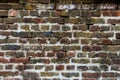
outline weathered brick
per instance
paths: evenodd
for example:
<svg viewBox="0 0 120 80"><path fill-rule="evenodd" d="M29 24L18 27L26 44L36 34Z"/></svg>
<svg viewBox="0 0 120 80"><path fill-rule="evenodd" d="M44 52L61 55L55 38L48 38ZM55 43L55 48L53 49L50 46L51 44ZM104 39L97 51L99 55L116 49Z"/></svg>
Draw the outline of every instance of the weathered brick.
<svg viewBox="0 0 120 80"><path fill-rule="evenodd" d="M0 48L3 50L19 50L21 47L18 45L5 45Z"/></svg>
<svg viewBox="0 0 120 80"><path fill-rule="evenodd" d="M29 62L29 58L10 58L10 62L13 63L28 63Z"/></svg>
<svg viewBox="0 0 120 80"><path fill-rule="evenodd" d="M28 2L25 6L26 10L34 10L35 6L33 4L29 3Z"/></svg>
<svg viewBox="0 0 120 80"><path fill-rule="evenodd" d="M30 15L33 16L39 16L39 15L38 11L30 11Z"/></svg>
<svg viewBox="0 0 120 80"><path fill-rule="evenodd" d="M21 74L21 75L26 78L32 78L33 76L33 79L39 76L39 73L35 72L26 72L26 71Z"/></svg>
<svg viewBox="0 0 120 80"><path fill-rule="evenodd" d="M88 67L86 66L77 66L77 70L83 71L87 71L88 69Z"/></svg>
<svg viewBox="0 0 120 80"><path fill-rule="evenodd" d="M57 70L59 71L64 70L64 65L57 65L56 67L56 71Z"/></svg>
<svg viewBox="0 0 120 80"><path fill-rule="evenodd" d="M74 37L81 37L88 38L92 38L93 37L93 33L91 32L74 32Z"/></svg>
<svg viewBox="0 0 120 80"><path fill-rule="evenodd" d="M75 65L67 65L66 68L68 70L74 70L75 69Z"/></svg>
<svg viewBox="0 0 120 80"><path fill-rule="evenodd" d="M45 69L47 71L49 71L54 70L54 66L52 65L48 65L50 66L46 66Z"/></svg>
<svg viewBox="0 0 120 80"><path fill-rule="evenodd" d="M42 17L50 17L50 12L48 11L42 11L40 15Z"/></svg>
<svg viewBox="0 0 120 80"><path fill-rule="evenodd" d="M7 65L6 64L5 69L10 70L14 69L13 68L13 65Z"/></svg>
<svg viewBox="0 0 120 80"><path fill-rule="evenodd" d="M87 72L86 73L82 73L83 77L86 78L98 78L102 75L101 74L96 72L97 73L93 73Z"/></svg>
<svg viewBox="0 0 120 80"><path fill-rule="evenodd" d="M20 11L20 16L24 17L22 16L28 16L29 14L29 12L28 11L24 11L20 10L19 13Z"/></svg>
<svg viewBox="0 0 120 80"><path fill-rule="evenodd" d="M8 27L10 30L17 30L18 29L18 25L16 24L12 25L14 24L9 24Z"/></svg>
<svg viewBox="0 0 120 80"><path fill-rule="evenodd" d="M44 21L46 22L55 23L64 24L65 22L64 23L64 18L58 18L60 17L56 18L48 18Z"/></svg>
<svg viewBox="0 0 120 80"><path fill-rule="evenodd" d="M50 26L48 25L42 25L41 28L41 30L49 30Z"/></svg>
<svg viewBox="0 0 120 80"><path fill-rule="evenodd" d="M22 23L23 21L23 19L21 18L9 17L10 18L5 18L3 19L4 23L10 24L17 23Z"/></svg>
<svg viewBox="0 0 120 80"><path fill-rule="evenodd" d="M60 12L60 16L63 17L69 17L70 15L68 11L63 10L61 11Z"/></svg>
<svg viewBox="0 0 120 80"><path fill-rule="evenodd" d="M4 58L0 58L0 63L8 63L8 60Z"/></svg>
<svg viewBox="0 0 120 80"><path fill-rule="evenodd" d="M86 18L85 21L86 24L101 24L105 23L105 20L101 18Z"/></svg>
<svg viewBox="0 0 120 80"><path fill-rule="evenodd" d="M0 30L8 30L9 26L8 28L8 25L3 24L1 25L0 26Z"/></svg>
<svg viewBox="0 0 120 80"><path fill-rule="evenodd" d="M100 69L104 71L107 71L108 69L108 65L100 65Z"/></svg>
<svg viewBox="0 0 120 80"><path fill-rule="evenodd" d="M0 17L0 23L4 22L3 21L2 17L1 19Z"/></svg>
<svg viewBox="0 0 120 80"><path fill-rule="evenodd" d="M74 72L70 73L62 73L62 76L67 77L78 77L79 75L79 73L75 73Z"/></svg>
<svg viewBox="0 0 120 80"><path fill-rule="evenodd" d="M57 38L66 37L72 37L72 33L70 32L53 32L53 37Z"/></svg>
<svg viewBox="0 0 120 80"><path fill-rule="evenodd" d="M104 72L100 75L102 75L102 77L119 77L120 75L119 73L115 72L116 73L112 72Z"/></svg>
<svg viewBox="0 0 120 80"><path fill-rule="evenodd" d="M15 9L19 10L23 10L24 9L24 5L22 4L16 3L12 3L11 5L12 7L10 8L17 10Z"/></svg>
<svg viewBox="0 0 120 80"><path fill-rule="evenodd" d="M85 22L84 21L83 18L65 18L64 22L65 20L65 23L77 24L81 24Z"/></svg>
<svg viewBox="0 0 120 80"><path fill-rule="evenodd" d="M115 35L111 32L107 33L97 32L95 32L94 35L94 37L100 38L104 38L113 37Z"/></svg>
<svg viewBox="0 0 120 80"><path fill-rule="evenodd" d="M72 63L75 63L86 64L90 62L89 59L72 59Z"/></svg>
<svg viewBox="0 0 120 80"><path fill-rule="evenodd" d="M73 51L82 49L79 47L81 46L63 46L63 50Z"/></svg>
<svg viewBox="0 0 120 80"><path fill-rule="evenodd" d="M41 30L39 28L39 25L32 25L31 28L31 30L37 31Z"/></svg>
<svg viewBox="0 0 120 80"><path fill-rule="evenodd" d="M18 65L17 64L16 69L21 70L29 70L34 68L34 66L32 65Z"/></svg>
<svg viewBox="0 0 120 80"><path fill-rule="evenodd" d="M65 64L69 63L69 59L60 58L56 59L52 58L54 59L51 59L51 62L54 63L62 64L63 63L67 63Z"/></svg>
<svg viewBox="0 0 120 80"><path fill-rule="evenodd" d="M65 58L66 57L66 53L64 52L57 52L56 57L57 55L58 60L60 58Z"/></svg>
<svg viewBox="0 0 120 80"><path fill-rule="evenodd" d="M80 11L78 10L70 10L69 12L71 17L76 17L80 16Z"/></svg>
<svg viewBox="0 0 120 80"><path fill-rule="evenodd" d="M7 10L11 8L12 7L11 4L5 3L0 3L0 9L2 10L6 10L7 8Z"/></svg>
<svg viewBox="0 0 120 80"><path fill-rule="evenodd" d="M41 74L40 72L41 76L46 77L58 76L59 74L60 73L52 72L41 72Z"/></svg>
<svg viewBox="0 0 120 80"><path fill-rule="evenodd" d="M51 13L51 17L60 17L60 11L52 11Z"/></svg>
<svg viewBox="0 0 120 80"><path fill-rule="evenodd" d="M34 58L30 60L31 65L32 64L39 63L49 64L50 62L50 60L48 59L34 59Z"/></svg>
<svg viewBox="0 0 120 80"><path fill-rule="evenodd" d="M0 71L0 76L6 76L4 77L11 76L16 76L20 73L16 71L15 72L9 71L8 71Z"/></svg>
<svg viewBox="0 0 120 80"><path fill-rule="evenodd" d="M65 31L69 31L70 30L70 26L65 26L67 25L63 26L62 25L62 30Z"/></svg>
<svg viewBox="0 0 120 80"><path fill-rule="evenodd" d="M116 39L120 39L120 33L116 33Z"/></svg>
<svg viewBox="0 0 120 80"><path fill-rule="evenodd" d="M0 11L0 17L7 17L8 15L8 11L2 10L4 11Z"/></svg>
<svg viewBox="0 0 120 80"><path fill-rule="evenodd" d="M119 59L120 61L120 58L114 58L113 60L112 58L113 64L120 64Z"/></svg>
<svg viewBox="0 0 120 80"><path fill-rule="evenodd" d="M119 71L120 69L119 70L119 65L115 64L111 66L111 70Z"/></svg>
<svg viewBox="0 0 120 80"><path fill-rule="evenodd" d="M6 51L6 56L17 57L15 58L25 57L24 53L22 52L9 51L7 53Z"/></svg>
<svg viewBox="0 0 120 80"><path fill-rule="evenodd" d="M35 70L39 70L43 68L45 66L41 65L35 65Z"/></svg>
<svg viewBox="0 0 120 80"><path fill-rule="evenodd" d="M61 39L60 42L62 44L70 44L70 40L67 38L63 38L65 39Z"/></svg>
<svg viewBox="0 0 120 80"><path fill-rule="evenodd" d="M73 26L73 30L80 30L84 31L88 30L88 26L83 24L81 25L75 25Z"/></svg>
<svg viewBox="0 0 120 80"><path fill-rule="evenodd" d="M90 27L89 25L89 30L92 31L99 31L100 29L101 28L97 25L91 25Z"/></svg>
<svg viewBox="0 0 120 80"><path fill-rule="evenodd" d="M120 19L108 19L107 22L109 24L120 24Z"/></svg>
<svg viewBox="0 0 120 80"><path fill-rule="evenodd" d="M54 31L59 30L60 30L60 25L52 25L51 28L51 30L56 30Z"/></svg>

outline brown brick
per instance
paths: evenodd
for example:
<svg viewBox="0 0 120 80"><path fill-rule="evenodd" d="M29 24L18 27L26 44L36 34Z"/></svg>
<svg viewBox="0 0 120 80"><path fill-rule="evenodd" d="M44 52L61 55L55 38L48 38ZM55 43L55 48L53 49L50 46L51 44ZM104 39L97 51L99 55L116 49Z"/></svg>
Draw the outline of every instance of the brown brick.
<svg viewBox="0 0 120 80"><path fill-rule="evenodd" d="M74 70L75 69L75 65L67 65L66 68L68 70Z"/></svg>
<svg viewBox="0 0 120 80"><path fill-rule="evenodd" d="M93 33L89 32L85 33L87 32L74 32L74 37L80 37L91 38L93 35Z"/></svg>
<svg viewBox="0 0 120 80"><path fill-rule="evenodd" d="M107 33L97 32L95 32L94 35L94 37L100 38L104 38L113 37L115 35L111 32Z"/></svg>
<svg viewBox="0 0 120 80"><path fill-rule="evenodd" d="M77 70L83 71L87 71L88 69L88 67L86 66L77 66Z"/></svg>
<svg viewBox="0 0 120 80"><path fill-rule="evenodd" d="M28 2L25 6L26 10L34 10L35 6L33 4L29 3Z"/></svg>
<svg viewBox="0 0 120 80"><path fill-rule="evenodd" d="M120 75L120 73L114 72L116 73L112 72L104 72L103 74L102 72L102 77L119 77Z"/></svg>
<svg viewBox="0 0 120 80"><path fill-rule="evenodd" d="M116 39L120 39L120 33L116 33Z"/></svg>
<svg viewBox="0 0 120 80"><path fill-rule="evenodd" d="M66 56L70 58L73 57L75 57L76 53L74 52L67 52Z"/></svg>
<svg viewBox="0 0 120 80"><path fill-rule="evenodd" d="M82 73L82 76L85 78L98 78L102 75L99 73L93 73L85 72L87 73Z"/></svg>
<svg viewBox="0 0 120 80"><path fill-rule="evenodd" d="M0 52L0 56L4 56L4 52Z"/></svg>
<svg viewBox="0 0 120 80"><path fill-rule="evenodd" d="M11 58L10 61L12 63L28 63L29 62L29 58Z"/></svg>
<svg viewBox="0 0 120 80"><path fill-rule="evenodd" d="M46 54L48 55L46 56L51 57L55 57L56 53L57 52L50 52Z"/></svg>
<svg viewBox="0 0 120 80"><path fill-rule="evenodd" d="M120 19L108 19L107 22L109 24L120 24Z"/></svg>
<svg viewBox="0 0 120 80"><path fill-rule="evenodd" d="M66 53L64 52L57 52L57 55L56 55L58 59L61 58L65 58L66 57Z"/></svg>
<svg viewBox="0 0 120 80"><path fill-rule="evenodd" d="M41 76L46 77L58 76L59 74L60 73L52 72L41 72L41 74L40 72Z"/></svg>
<svg viewBox="0 0 120 80"><path fill-rule="evenodd" d="M70 78L71 77L78 77L79 75L79 73L73 72L69 73L66 72L62 73L62 76Z"/></svg>
<svg viewBox="0 0 120 80"><path fill-rule="evenodd" d="M56 70L60 70L58 71L64 70L64 65L57 65L56 68Z"/></svg>
<svg viewBox="0 0 120 80"><path fill-rule="evenodd" d="M15 72L9 71L0 71L0 76L6 76L4 77L11 76L17 76L19 74L16 70Z"/></svg>
<svg viewBox="0 0 120 80"><path fill-rule="evenodd" d="M0 3L0 9L2 10L6 10L7 8L7 10L13 7L11 6L13 5L6 3Z"/></svg>
<svg viewBox="0 0 120 80"><path fill-rule="evenodd" d="M92 31L99 31L100 29L101 28L97 25L91 25L90 27L89 25L89 30Z"/></svg>
<svg viewBox="0 0 120 80"><path fill-rule="evenodd" d="M75 25L73 26L73 30L80 30L84 31L88 30L88 26L83 24L81 25Z"/></svg>
<svg viewBox="0 0 120 80"><path fill-rule="evenodd" d="M0 17L7 17L8 15L8 11L2 10L4 11L0 11Z"/></svg>
<svg viewBox="0 0 120 80"><path fill-rule="evenodd" d="M45 71L50 71L54 69L54 66L52 65L47 65L49 66L45 66Z"/></svg>
<svg viewBox="0 0 120 80"><path fill-rule="evenodd" d="M70 40L67 38L63 38L65 39L61 39L60 42L62 44L70 44Z"/></svg>
<svg viewBox="0 0 120 80"><path fill-rule="evenodd" d="M9 17L11 18L4 18L4 23L8 23L11 24L19 22L19 23L23 22L23 19L21 18Z"/></svg>
<svg viewBox="0 0 120 80"><path fill-rule="evenodd" d="M112 58L113 64L120 64L120 60L119 62L120 58L114 58L113 60Z"/></svg>
<svg viewBox="0 0 120 80"><path fill-rule="evenodd" d="M0 30L8 30L9 26L8 28L8 25L3 24L1 25L0 26Z"/></svg>

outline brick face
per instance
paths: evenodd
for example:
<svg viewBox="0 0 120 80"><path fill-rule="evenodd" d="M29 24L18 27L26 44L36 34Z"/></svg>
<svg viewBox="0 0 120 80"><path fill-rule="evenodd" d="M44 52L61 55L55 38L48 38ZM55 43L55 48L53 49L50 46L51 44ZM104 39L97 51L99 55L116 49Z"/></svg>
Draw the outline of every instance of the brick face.
<svg viewBox="0 0 120 80"><path fill-rule="evenodd" d="M110 0L104 0L99 1L95 0L0 0L0 80L119 80L120 78L120 25L119 27L120 21L120 5L112 0L113 3L106 3Z"/></svg>

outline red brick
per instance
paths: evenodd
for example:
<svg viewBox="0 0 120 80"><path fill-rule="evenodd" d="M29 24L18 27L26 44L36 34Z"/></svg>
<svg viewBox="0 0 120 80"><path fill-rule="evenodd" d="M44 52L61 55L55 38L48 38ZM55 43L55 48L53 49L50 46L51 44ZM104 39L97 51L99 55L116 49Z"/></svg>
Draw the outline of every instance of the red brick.
<svg viewBox="0 0 120 80"><path fill-rule="evenodd" d="M8 63L8 60L4 58L0 58L0 63Z"/></svg>
<svg viewBox="0 0 120 80"><path fill-rule="evenodd" d="M56 53L57 52L48 52L47 55L49 57L55 57Z"/></svg>
<svg viewBox="0 0 120 80"><path fill-rule="evenodd" d="M10 61L12 63L28 63L29 62L29 58L11 58Z"/></svg>
<svg viewBox="0 0 120 80"><path fill-rule="evenodd" d="M56 70L64 70L64 65L57 65L56 68Z"/></svg>

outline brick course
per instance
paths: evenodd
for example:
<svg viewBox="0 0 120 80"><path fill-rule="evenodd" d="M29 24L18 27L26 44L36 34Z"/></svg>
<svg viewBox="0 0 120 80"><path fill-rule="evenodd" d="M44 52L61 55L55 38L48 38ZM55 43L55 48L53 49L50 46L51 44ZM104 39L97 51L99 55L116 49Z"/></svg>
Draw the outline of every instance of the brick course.
<svg viewBox="0 0 120 80"><path fill-rule="evenodd" d="M113 2L112 3L105 3L101 5L102 1L92 0L1 0L0 3L0 80L120 80L120 5ZM107 0L103 1L107 2Z"/></svg>

